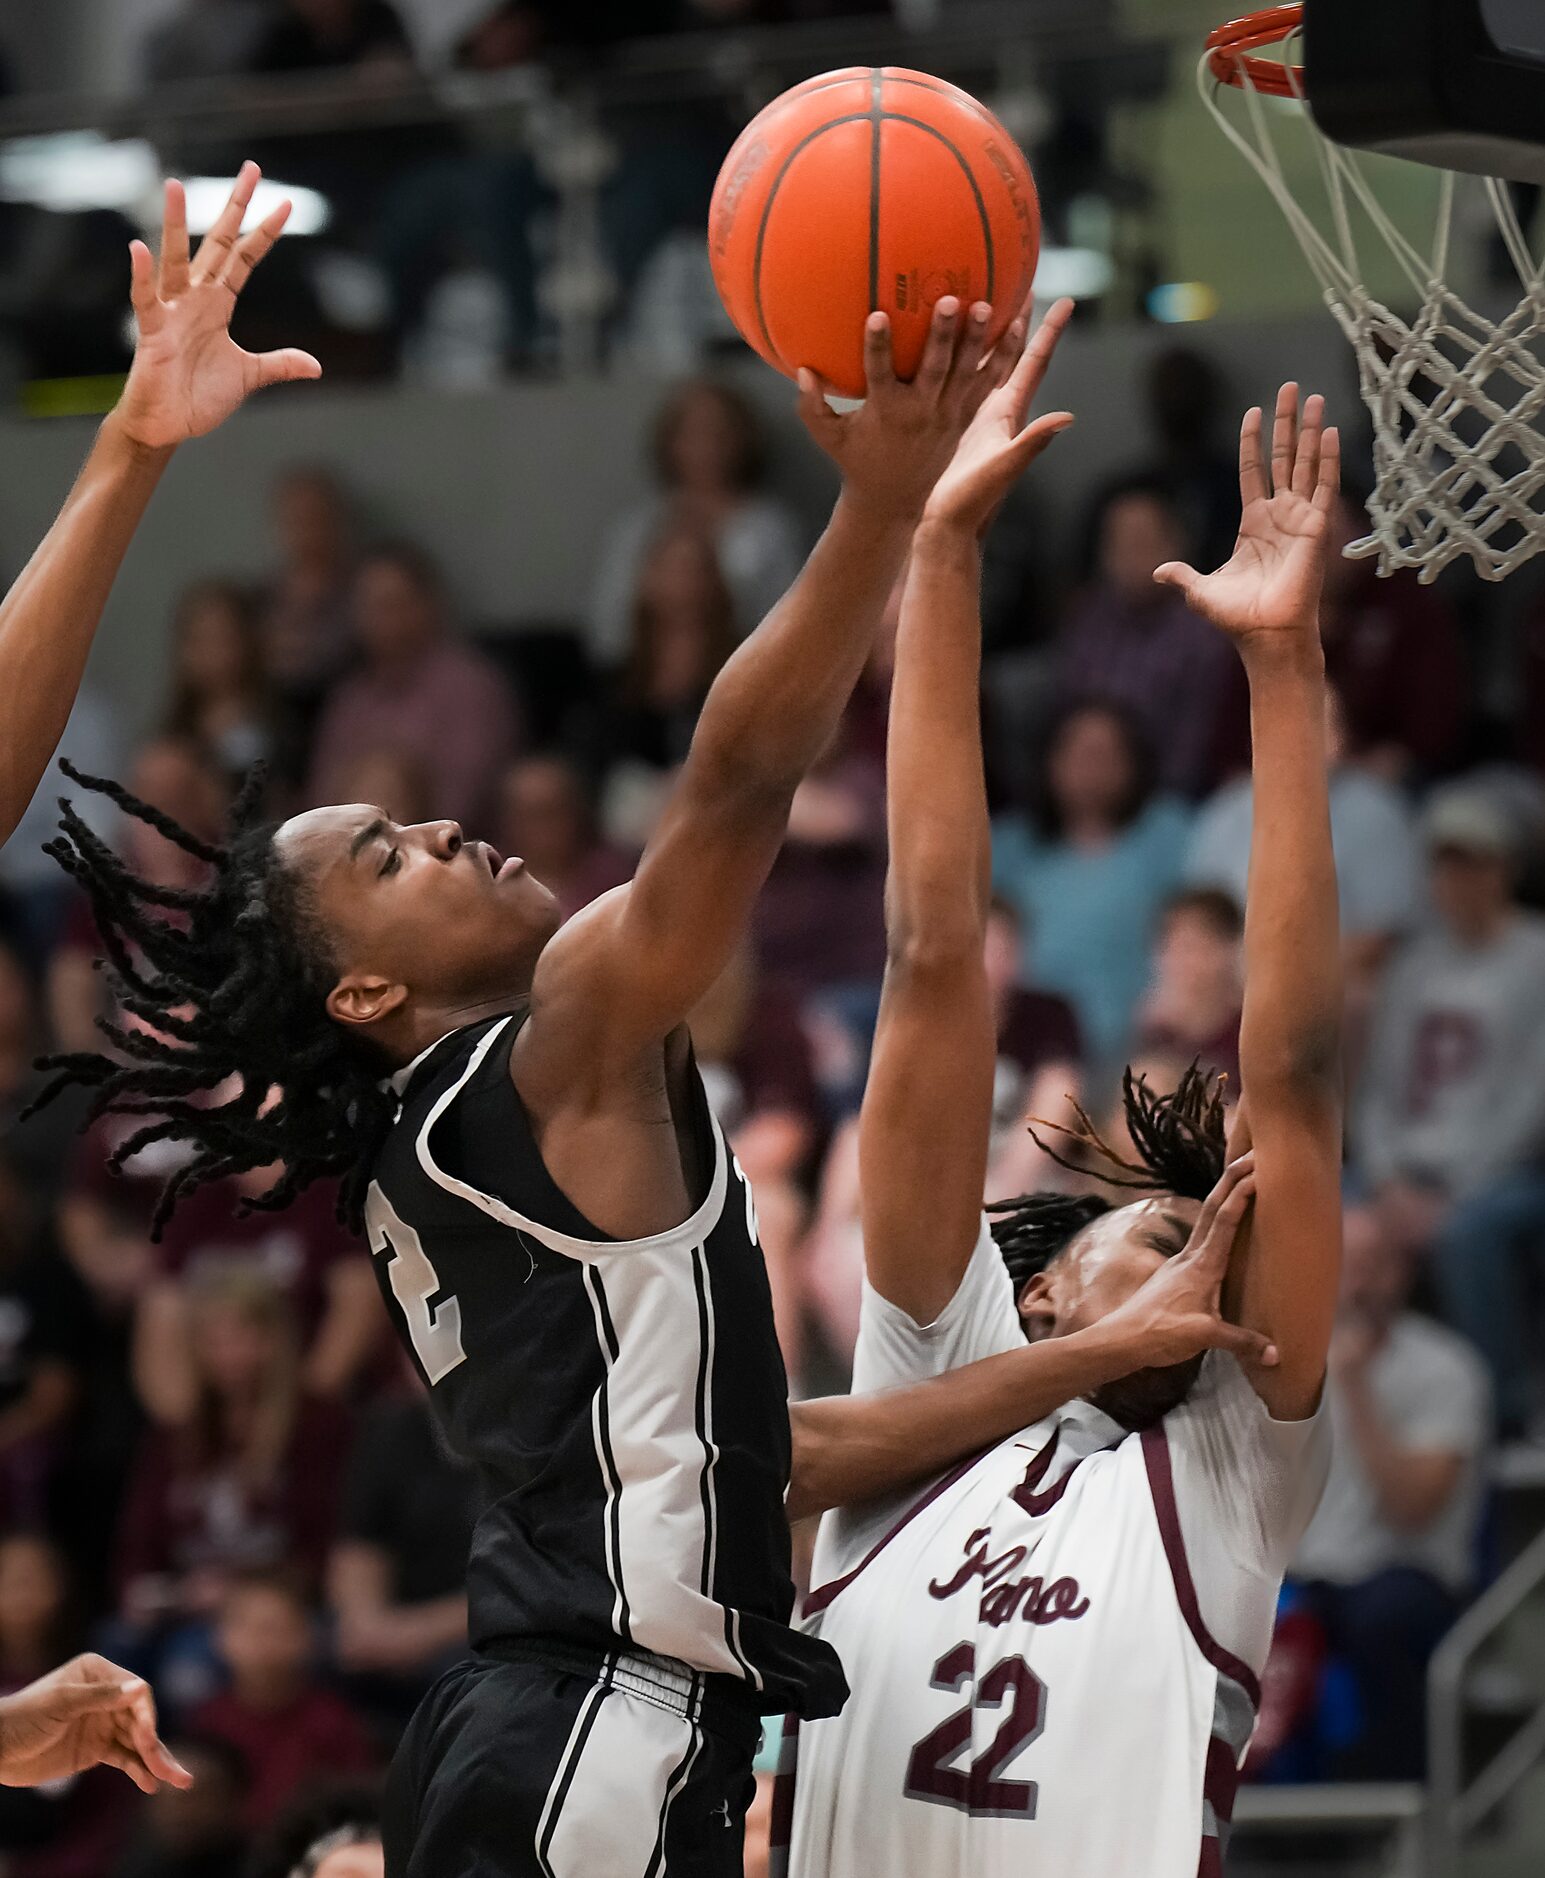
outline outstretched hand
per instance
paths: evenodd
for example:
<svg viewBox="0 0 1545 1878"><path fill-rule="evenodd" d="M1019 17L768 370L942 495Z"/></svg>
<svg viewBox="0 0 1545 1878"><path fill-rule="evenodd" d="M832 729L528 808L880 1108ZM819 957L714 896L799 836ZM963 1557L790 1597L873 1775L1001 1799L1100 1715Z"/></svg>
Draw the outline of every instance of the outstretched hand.
<svg viewBox="0 0 1545 1878"><path fill-rule="evenodd" d="M1058 344L1072 316L1075 303L1065 298L1054 305L1028 344L1026 322L1016 321L992 356L978 370L986 389L977 412L925 506L924 519L966 528L981 537L1019 476L1075 418L1067 411L1054 412L1029 422L1029 407L1040 388Z"/></svg>
<svg viewBox="0 0 1545 1878"><path fill-rule="evenodd" d="M33 1786L63 1779L101 1764L123 1770L145 1793L154 1793L162 1783L183 1789L192 1785L192 1776L169 1754L158 1735L154 1700L148 1685L100 1656L85 1654L0 1701L0 1785Z"/></svg>
<svg viewBox="0 0 1545 1878"><path fill-rule="evenodd" d="M1221 1315L1221 1295L1235 1241L1255 1193L1255 1168L1253 1152L1232 1161L1204 1203L1183 1250L1171 1258L1111 1317L1129 1321L1145 1367L1162 1368L1184 1363L1211 1349L1226 1350L1247 1366L1272 1367L1279 1361L1276 1349L1264 1335L1226 1322Z"/></svg>
<svg viewBox="0 0 1545 1878"><path fill-rule="evenodd" d="M1340 483L1340 432L1324 428L1325 399L1313 394L1300 411L1299 386L1289 383L1280 388L1275 414L1269 482L1263 454L1263 413L1258 406L1245 415L1241 440L1240 473L1243 510L1238 540L1232 558L1217 572L1205 576L1185 563L1168 563L1156 569L1154 579L1180 590L1194 611L1237 639L1318 629L1318 609L1329 551L1331 514Z"/></svg>
<svg viewBox="0 0 1545 1878"><path fill-rule="evenodd" d="M895 375L890 321L883 311L870 314L864 330L864 356L867 390L863 405L845 414L831 408L829 387L809 369L799 371L799 415L817 444L840 469L848 493L888 519L914 524L969 425L999 381L990 367L981 370L992 309L983 302L964 309L958 299L948 295L937 302L919 368L910 382Z"/></svg>
<svg viewBox="0 0 1545 1878"><path fill-rule="evenodd" d="M227 204L191 259L184 189L178 181L167 181L161 250L158 261L143 241L131 242L131 294L139 333L133 363L115 416L125 435L144 449L166 449L214 430L257 389L284 382L321 377L321 366L312 355L292 348L252 355L231 340L229 325L238 297L251 274L277 241L290 213L290 202L282 202L256 227L242 235L242 224L261 174L256 164L249 162L242 167Z"/></svg>

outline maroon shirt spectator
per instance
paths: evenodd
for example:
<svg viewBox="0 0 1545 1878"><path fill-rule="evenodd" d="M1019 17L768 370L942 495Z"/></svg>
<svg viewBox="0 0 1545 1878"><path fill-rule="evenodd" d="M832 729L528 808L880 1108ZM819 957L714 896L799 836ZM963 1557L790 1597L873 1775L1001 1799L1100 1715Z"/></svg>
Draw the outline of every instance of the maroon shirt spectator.
<svg viewBox="0 0 1545 1878"><path fill-rule="evenodd" d="M410 548L394 547L367 556L358 573L354 596L355 623L364 665L341 683L320 718L308 787L313 803L347 801L345 783L363 759L386 747L417 761L428 781L432 813L458 821L470 832L489 825L494 811L498 779L516 751L518 712L507 683L491 662L451 633L441 582L428 560Z"/></svg>
<svg viewBox="0 0 1545 1878"><path fill-rule="evenodd" d="M502 854L523 856L530 873L554 894L565 919L632 876L633 856L601 837L596 826L595 807L581 770L564 755L553 753L527 757L513 765L504 777L501 792L502 812L496 844Z"/></svg>
<svg viewBox="0 0 1545 1878"><path fill-rule="evenodd" d="M1192 613L1179 596L1152 581L1155 567L1184 555L1184 536L1170 501L1160 486L1134 482L1109 492L1097 530L1096 581L1074 605L1060 637L1056 684L1062 699L1109 701L1127 709L1146 731L1156 757L1158 781L1163 788L1195 798L1214 782L1219 719L1226 701L1231 670L1237 661L1226 639Z"/></svg>
<svg viewBox="0 0 1545 1878"><path fill-rule="evenodd" d="M360 1722L348 1705L315 1681L313 1612L303 1591L283 1573L250 1574L234 1582L222 1602L217 1643L231 1680L228 1688L202 1705L191 1718L194 1731L226 1742L242 1755L251 1774L246 1821L255 1832L269 1826L290 1800L311 1787L370 1772L374 1758Z"/></svg>
<svg viewBox="0 0 1545 1878"><path fill-rule="evenodd" d="M132 1476L120 1531L118 1577L124 1612L132 1620L155 1623L170 1610L186 1614L210 1610L235 1572L285 1561L319 1576L333 1537L340 1477L348 1439L348 1418L336 1404L302 1396L293 1324L280 1293L258 1276L228 1274L196 1290L191 1313L196 1393L193 1412L183 1423L147 1435Z"/></svg>

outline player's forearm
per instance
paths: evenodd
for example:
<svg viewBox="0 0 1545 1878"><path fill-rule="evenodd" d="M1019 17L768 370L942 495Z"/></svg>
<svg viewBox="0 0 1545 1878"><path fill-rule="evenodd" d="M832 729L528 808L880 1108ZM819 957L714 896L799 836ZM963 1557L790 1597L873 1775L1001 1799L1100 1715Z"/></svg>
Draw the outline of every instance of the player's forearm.
<svg viewBox="0 0 1545 1878"><path fill-rule="evenodd" d="M58 518L0 606L0 842L9 837L47 768L72 708L90 647L115 578L139 522L172 452L148 452L129 442L111 415L101 427L88 459Z"/></svg>
<svg viewBox="0 0 1545 1878"><path fill-rule="evenodd" d="M915 537L901 615L888 740L888 813L890 863L886 896L887 927L893 962L963 948L978 969L991 880L990 837L980 735L980 547L974 535L962 528L925 523Z"/></svg>
<svg viewBox="0 0 1545 1878"><path fill-rule="evenodd" d="M1245 660L1250 684L1254 806L1245 931L1245 1003L1241 1032L1241 1071L1259 1136L1262 1113L1279 1100L1298 1104L1307 1098L1339 1103L1342 991L1338 898L1329 814L1324 667L1316 623L1306 622L1301 631L1246 643Z"/></svg>
<svg viewBox="0 0 1545 1878"><path fill-rule="evenodd" d="M845 491L798 580L778 606L724 666L705 703L688 762L688 777L715 792L742 789L774 795L789 794L830 743L871 649L874 634L909 544L912 517L867 506Z"/></svg>
<svg viewBox="0 0 1545 1878"><path fill-rule="evenodd" d="M901 1492L1049 1415L1068 1402L1144 1367L1144 1355L1128 1332L1102 1324L1069 1336L1047 1340L969 1365L923 1383L864 1396L825 1398L792 1405L793 1463L787 1506L791 1520Z"/></svg>

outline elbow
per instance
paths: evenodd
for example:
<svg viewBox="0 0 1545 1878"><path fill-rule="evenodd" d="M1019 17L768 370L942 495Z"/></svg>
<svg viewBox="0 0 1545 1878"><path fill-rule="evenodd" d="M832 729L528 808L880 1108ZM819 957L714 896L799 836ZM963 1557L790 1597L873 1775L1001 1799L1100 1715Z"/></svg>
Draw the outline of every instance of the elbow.
<svg viewBox="0 0 1545 1878"><path fill-rule="evenodd" d="M904 900L893 893L886 898L887 967L894 973L923 980L982 970L987 926L987 898L953 877L948 884L908 894Z"/></svg>
<svg viewBox="0 0 1545 1878"><path fill-rule="evenodd" d="M1266 1102L1279 1101L1310 1110L1340 1110L1344 1089L1342 1026L1339 1011L1318 1024L1303 1027L1291 1036L1264 1047L1247 1033L1241 1039L1241 1078L1255 1114Z"/></svg>
<svg viewBox="0 0 1545 1878"><path fill-rule="evenodd" d="M825 1511L831 1503L822 1491L822 1480L825 1470L822 1441L809 1416L802 1411L802 1405L792 1405L790 1413L791 1435L791 1466L785 1508L790 1525Z"/></svg>

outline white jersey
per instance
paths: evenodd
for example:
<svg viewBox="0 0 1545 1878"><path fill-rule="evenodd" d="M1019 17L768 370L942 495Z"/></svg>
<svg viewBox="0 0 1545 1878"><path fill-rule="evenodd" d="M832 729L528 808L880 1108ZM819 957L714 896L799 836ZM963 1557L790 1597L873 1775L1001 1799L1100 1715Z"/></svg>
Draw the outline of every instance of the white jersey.
<svg viewBox="0 0 1545 1878"><path fill-rule="evenodd" d="M774 1855L795 1878L1204 1878L1219 1871L1240 1763L1251 1736L1281 1578L1322 1491L1328 1459L1328 1419L1275 1423L1231 1358L1210 1355L1190 1399L1149 1432L1132 1436L1083 1401L991 1449L909 1500L826 1517L804 1621L840 1653L853 1693L840 1716L789 1727L774 1818ZM866 1291L853 1386L864 1391L912 1382L1023 1344L1010 1282L986 1228L956 1298L928 1328Z"/></svg>

